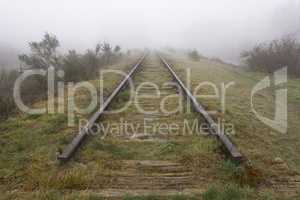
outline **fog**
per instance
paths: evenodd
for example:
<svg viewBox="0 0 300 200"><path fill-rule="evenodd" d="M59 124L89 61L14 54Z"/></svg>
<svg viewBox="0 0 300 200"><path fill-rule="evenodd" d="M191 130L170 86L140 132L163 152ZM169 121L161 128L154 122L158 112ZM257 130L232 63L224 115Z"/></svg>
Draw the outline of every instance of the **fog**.
<svg viewBox="0 0 300 200"><path fill-rule="evenodd" d="M289 34L300 36L300 1L296 0L189 0L154 0L150 1L134 0L87 0L83 1L67 0L28 0L24 1L16 0L0 0L0 48L4 46L19 52L28 51L28 42L40 40L45 31L55 34L60 41L61 45L60 51L65 53L67 49L76 49L80 51L93 47L97 42L105 40L114 44L119 44L124 48L144 47L157 48L165 46L170 46L176 48L194 48L204 55L220 57L227 61L237 62L241 51L251 47L259 42L271 40Z"/></svg>

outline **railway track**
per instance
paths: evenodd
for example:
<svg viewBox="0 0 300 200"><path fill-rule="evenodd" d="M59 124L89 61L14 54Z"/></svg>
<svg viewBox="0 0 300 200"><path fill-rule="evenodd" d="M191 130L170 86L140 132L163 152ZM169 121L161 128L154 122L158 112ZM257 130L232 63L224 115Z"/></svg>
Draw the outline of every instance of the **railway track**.
<svg viewBox="0 0 300 200"><path fill-rule="evenodd" d="M126 85L130 78L131 78L143 61L146 55L147 54L144 54L133 67L128 74L120 83L116 88L106 100L99 110L91 117L86 125L75 137L72 141L58 157L59 161L60 160L66 161L69 160L79 147L83 141L89 133L93 126L100 118L103 114L104 112L109 106L112 102L115 97L119 94L122 89Z"/></svg>
<svg viewBox="0 0 300 200"><path fill-rule="evenodd" d="M176 81L180 86L184 92L188 97L192 103L193 106L196 111L204 118L206 122L209 126L209 132L213 135L217 136L218 138L224 146L227 152L234 161L240 162L244 159L243 158L242 154L239 152L237 148L226 135L227 134L219 131L217 127L216 123L204 108L197 100L192 94L188 88L187 88L176 74L174 70L171 67L166 61L165 59L160 56L160 58L165 66L166 66Z"/></svg>
<svg viewBox="0 0 300 200"><path fill-rule="evenodd" d="M90 119L84 129L80 132L77 135L73 140L60 155L59 154L57 159L67 161L74 154L90 131L95 123L98 121L103 114L105 110L107 110L109 106L125 86L127 82L131 79L138 70L142 64L147 54L146 52L138 61L133 67L128 74L120 83L117 87L112 93L106 100L100 110L95 113ZM163 57L157 55L160 59L164 66L165 66L172 76L174 81L176 82L187 96L192 103L195 110L203 117L210 127L209 131L213 135L217 136L222 143L232 159L235 161L240 162L242 161L243 157L236 147L225 134L221 132L216 128L216 124L214 121L192 94L185 86L175 72ZM151 70L156 69L155 67L143 73L151 75ZM143 87L144 91L143 92L147 94L147 88ZM155 104L156 103L150 102L150 106L152 103L155 107ZM168 88L162 88L165 90L171 89L167 87ZM169 94L168 91L163 95ZM152 116L156 114L148 114ZM137 116L141 113L136 113ZM137 117L138 120L142 118ZM150 88L150 89L156 89L154 88ZM149 100L148 104L149 106ZM156 102L159 103L159 101Z"/></svg>
<svg viewBox="0 0 300 200"><path fill-rule="evenodd" d="M214 121L192 95L190 91L183 84L166 60L158 55L153 54L142 56L123 80L107 99L99 111L94 114L85 127L73 140L57 158L63 161L67 161L73 156L85 139L89 136L89 132L95 124L103 124L124 123L119 121L121 117L126 123L136 125L136 128L125 131L112 131L107 133L105 139L101 133L101 137L91 136L89 141L95 144L88 147L92 151L91 147L96 147L101 150L105 151L105 144L115 140L120 147L112 146L116 144L107 144L107 148L111 148L119 153L116 157L123 155L121 147L130 148L133 153L124 156L117 161L123 165L111 173L100 175L106 184L101 187L100 195L109 197L120 196L120 194L125 194L142 195L154 193L161 195L190 194L195 194L202 193L205 186L212 182L208 176L215 173L211 164L219 160L219 157L201 156L203 163L198 163L197 165L200 171L194 169L186 166L183 162L179 162L177 158L177 154L181 154L190 145L198 149L213 139L211 138L195 136L198 141L203 141L200 147L195 144L194 140L190 140L193 133L188 133L191 137L182 134L182 129L169 130L169 129L160 132L153 128L147 129L160 123L171 124L181 124L186 119L193 117L202 122L208 123L211 127L210 134L216 136L226 149L232 159L238 162L243 160L242 156L234 145L230 141L225 134L218 132L214 127ZM126 110L116 114L105 114L104 111L108 110L112 110L125 104L124 99L128 96L126 88L127 82L132 78L134 85L133 99L134 103L128 106ZM187 99L191 102L196 113L185 113ZM183 103L183 110L177 110L173 111L180 102ZM203 153L212 151L210 148L204 148ZM164 110L162 110L160 102L164 101ZM164 155L170 152L174 157ZM172 111L166 114L165 110ZM148 124L145 128L145 120ZM188 98L181 98L187 96Z"/></svg>

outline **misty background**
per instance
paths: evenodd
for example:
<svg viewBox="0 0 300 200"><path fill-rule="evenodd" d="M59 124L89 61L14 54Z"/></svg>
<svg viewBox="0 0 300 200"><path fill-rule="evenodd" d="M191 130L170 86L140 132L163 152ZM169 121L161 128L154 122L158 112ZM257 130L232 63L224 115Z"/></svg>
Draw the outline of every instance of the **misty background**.
<svg viewBox="0 0 300 200"><path fill-rule="evenodd" d="M40 40L46 31L55 34L59 39L61 46L59 50L63 53L70 49L75 49L80 52L93 47L100 41L107 41L114 44L118 44L125 48L158 48L167 46L184 49L197 49L201 54L211 57L219 57L228 62L238 63L241 51L249 49L259 42L270 41L286 35L290 35L300 38L300 0L294 0L211 0L186 0L182 1L176 0L154 0L150 1L134 0L123 1L119 0L87 0L83 1L65 0L54 0L50 1L32 0L21 1L17 0L0 0L0 67L14 67L18 66L17 54L29 52L28 42Z"/></svg>

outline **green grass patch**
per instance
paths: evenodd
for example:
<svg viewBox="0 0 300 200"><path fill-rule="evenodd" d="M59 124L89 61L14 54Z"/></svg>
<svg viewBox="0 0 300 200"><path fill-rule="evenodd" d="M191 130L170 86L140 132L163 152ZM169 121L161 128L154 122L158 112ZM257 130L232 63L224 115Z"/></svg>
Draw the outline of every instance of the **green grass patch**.
<svg viewBox="0 0 300 200"><path fill-rule="evenodd" d="M178 195L166 197L162 197L154 195L150 195L148 196L126 196L122 199L125 200L196 200L196 198L195 197L191 197L183 195Z"/></svg>
<svg viewBox="0 0 300 200"><path fill-rule="evenodd" d="M87 161L89 160L100 159L104 156L108 156L115 159L124 160L132 159L143 160L155 160L159 159L166 160L180 160L186 156L191 156L207 154L207 156L215 157L214 149L216 148L216 142L210 138L200 137L189 137L173 138L166 141L126 141L119 139L106 139L102 140L97 137L91 138L87 143L78 157L79 160L83 159Z"/></svg>
<svg viewBox="0 0 300 200"><path fill-rule="evenodd" d="M232 184L228 184L223 187L218 186L220 187L213 186L211 187L202 195L202 199L205 200L252 200L254 195L254 192L249 188L243 188L237 185Z"/></svg>
<svg viewBox="0 0 300 200"><path fill-rule="evenodd" d="M228 181L244 186L244 185L248 186L252 186L255 187L264 181L264 179L263 175L260 171L247 163L246 163L242 165L237 164L230 160L225 160L223 161L222 161L218 171L223 180Z"/></svg>

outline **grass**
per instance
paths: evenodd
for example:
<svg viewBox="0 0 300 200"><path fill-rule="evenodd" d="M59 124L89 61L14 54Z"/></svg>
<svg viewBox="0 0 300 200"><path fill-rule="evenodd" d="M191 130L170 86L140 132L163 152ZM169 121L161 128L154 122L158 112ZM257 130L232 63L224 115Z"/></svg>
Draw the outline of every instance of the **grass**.
<svg viewBox="0 0 300 200"><path fill-rule="evenodd" d="M160 198L153 195L154 196L150 195L152 196L126 196L122 199L125 200L159 200Z"/></svg>
<svg viewBox="0 0 300 200"><path fill-rule="evenodd" d="M229 182L243 186L257 187L264 182L265 182L265 180L263 176L259 170L252 166L251 166L247 163L246 163L242 165L238 165L230 160L224 160L220 163L222 164L219 166L219 174L225 182Z"/></svg>
<svg viewBox="0 0 300 200"><path fill-rule="evenodd" d="M243 188L237 185L228 184L226 185L221 187L219 186L213 186L208 189L202 196L202 199L205 200L252 200L254 195L252 190L248 188Z"/></svg>
<svg viewBox="0 0 300 200"><path fill-rule="evenodd" d="M66 189L84 190L92 184L96 187L101 187L101 184L105 184L105 180L98 178L99 183L95 183L94 178L98 173L89 174L84 166L75 163L68 165L61 165L56 159L57 151L62 148L70 142L76 132L77 127L72 127L68 128L67 123L67 116L63 114L27 115L23 113L12 117L0 123L0 181L0 190L4 193L1 198L8 199L59 199L65 196L65 199L76 199L80 198L70 194L66 195L57 191ZM109 66L113 69L127 70L137 58L131 58L117 65ZM110 79L111 83L108 87L106 96L118 80L118 76ZM77 95L81 101L77 102L82 106L87 101L89 97L84 98L79 91ZM34 105L36 107L43 106L45 102L41 102ZM97 81L90 82L97 86ZM86 116L76 116L79 117L88 117ZM87 197L81 199L90 199Z"/></svg>
<svg viewBox="0 0 300 200"><path fill-rule="evenodd" d="M219 153L219 143L215 140L208 136L195 137L197 136L183 137L178 136L179 131L166 140L156 141L129 141L108 137L103 140L97 136L92 137L86 141L82 148L71 162L63 165L56 161L57 150L66 146L73 138L76 128L67 128L66 114L26 116L26 115L14 116L5 121L0 123L0 191L3 191L2 199L104 199L88 190L99 190L111 184L109 177L120 172L126 172L123 166L125 160L167 160L179 162L197 174L196 178L204 178L206 183L203 187L215 183L201 196L205 200L215 199L220 200L233 199L276 199L298 199L300 194L288 193L279 193L264 183L273 177L294 177L300 169L299 149L300 143L298 131L300 127L300 108L298 104L300 97L300 80L294 79L288 81L287 86L289 90L288 97L288 109L289 125L288 134L281 135L260 122L250 111L249 96L251 89L264 75L251 72L241 72L237 73L224 64L212 64L204 60L196 62L176 58L175 68L177 73L183 76L185 66L189 66L192 71L192 87L196 86L199 81L211 80L215 83L235 81L235 85L228 93L225 113L220 113L220 102L216 100L199 99L206 108L218 111L217 116L234 125L237 134L231 136L242 152L250 161L249 166L238 166L222 157ZM269 96L270 91L263 91L255 99L256 109L268 116L273 116L273 98ZM186 115L176 115L166 118L160 119L160 122L174 122L178 123L183 119L194 120L197 116L194 112ZM104 118L109 122L116 121L122 117L135 116L136 111L134 107L129 107L128 112ZM106 77L104 94L107 96L118 82L118 76L110 80ZM164 73L154 77L154 81L161 83L170 77ZM119 103L124 103L128 98L128 93L125 89L119 96ZM89 98L82 95L78 103L83 105ZM275 164L274 160L278 157L283 160L284 166ZM150 197L125 197L131 199L159 198L154 195ZM192 198L181 196L167 198L176 200ZM210 88L202 88L201 93L211 92ZM144 74L137 81L146 80L148 74ZM138 122L140 116L130 119L134 122ZM90 81L100 89L97 81ZM174 107L175 103L170 102L167 106ZM121 66L113 66L116 69Z"/></svg>
<svg viewBox="0 0 300 200"><path fill-rule="evenodd" d="M191 69L191 88L195 89L200 82L209 81L216 84L219 89L221 83L236 82L233 86L227 89L226 98L226 108L225 113L221 113L221 103L220 99L197 98L208 110L216 110L217 114L212 117L224 119L227 123L233 124L236 134L230 136L237 145L242 153L249 159L251 168L246 170L249 176L259 176L267 181L273 177L283 177L289 179L293 179L293 177L299 175L300 167L300 151L299 147L300 143L299 131L300 127L300 109L299 105L300 93L300 79L289 79L286 85L288 90L288 132L285 134L280 133L261 122L254 114L251 110L250 99L251 90L258 82L264 78L267 74L252 72L246 72L238 69L234 69L226 64L216 64L204 59L197 62L192 61L184 57L178 58L170 56L175 70L180 77L185 80L185 69ZM266 89L259 92L254 98L255 109L262 115L270 118L274 118L274 91L271 89ZM225 163L225 170L227 174L236 173L237 169L229 163ZM200 94L210 94L212 89L208 87L203 87ZM282 194L293 198L297 189L292 192L288 192ZM273 161L277 158L283 159L283 164L279 165ZM248 183L253 180L247 180Z"/></svg>
<svg viewBox="0 0 300 200"><path fill-rule="evenodd" d="M167 141L155 142L157 141L126 141L119 139L109 139L101 140L96 138L92 138L78 155L78 159L84 158L84 161L87 162L97 159L101 159L101 157L106 156L113 158L116 160L144 160L142 159L151 160L155 160L159 159L166 160L181 160L185 157L195 155L201 155L208 154L204 157L212 156L210 157L217 159L212 150L215 148L215 142L208 138L205 140L201 140L195 136L196 137L178 138L174 138Z"/></svg>
<svg viewBox="0 0 300 200"><path fill-rule="evenodd" d="M182 163L182 164L195 172L195 176L200 178L207 177L213 177L216 172L218 163L220 158L216 152L218 147L218 143L210 137L205 136L201 137L193 135L192 134L188 137L183 137L179 135L180 131L178 131L164 139L158 140L139 141L135 140L125 140L116 136L112 133L103 139L98 135L89 138L75 157L73 161L79 165L75 167L85 166L87 170L94 173L92 182L96 182L95 188L102 188L103 186L96 183L103 182L100 178L109 176L113 177L119 174L125 174L130 173L124 165L127 166L128 160L162 160ZM121 113L108 115L101 121L101 124L107 124L120 123L120 118L128 119L131 122L136 124L141 122L141 119L145 117L139 114L132 104L126 111ZM135 84L137 84L141 81L146 81L154 77L154 81L160 85L172 78L166 73L160 73L154 76L144 72L136 77ZM179 124L184 119L192 120L198 117L195 113L185 114L178 113L164 118L156 118L161 123L175 122ZM109 108L118 108L128 100L128 91L123 90L120 94L117 100ZM174 107L176 103L170 102L169 106ZM143 102L148 103L149 100L143 98ZM108 183L104 184L107 188L112 183ZM148 70L152 71L151 67L148 68L144 70ZM148 63L150 65L155 65L152 63ZM211 179L218 181L214 178Z"/></svg>
<svg viewBox="0 0 300 200"><path fill-rule="evenodd" d="M196 200L196 198L195 197L191 197L182 195L171 196L166 198L162 197L159 197L154 195L150 195L148 196L126 196L122 199L125 200L167 200L165 199L172 200Z"/></svg>

